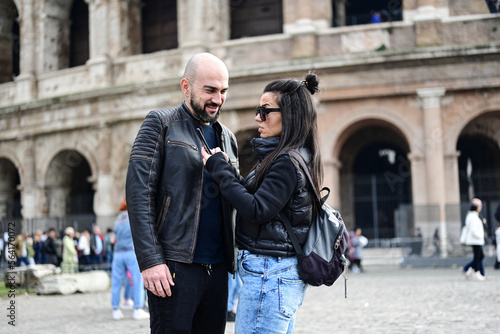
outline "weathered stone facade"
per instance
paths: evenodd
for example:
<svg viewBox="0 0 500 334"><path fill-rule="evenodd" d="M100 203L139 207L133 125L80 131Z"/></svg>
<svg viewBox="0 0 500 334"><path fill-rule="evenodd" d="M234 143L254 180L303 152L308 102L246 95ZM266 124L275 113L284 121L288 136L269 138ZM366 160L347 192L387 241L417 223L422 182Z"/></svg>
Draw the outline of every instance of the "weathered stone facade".
<svg viewBox="0 0 500 334"><path fill-rule="evenodd" d="M256 130L253 110L266 83L278 77L302 77L310 69L319 74L322 93L316 97L319 113L319 127L325 171L325 185L332 189L328 202L340 209L349 227L360 225L373 237L383 237L388 225L388 236L411 236L417 225L428 238L437 227L440 231L444 253L455 243L460 229L461 213L461 143L472 152L483 152L491 158L488 164L474 167L497 172L491 180L497 191L488 197L492 204L500 200L500 21L500 14L490 14L484 1L467 1L468 6L458 6L465 1L429 0L402 0L403 21L332 28L333 8L337 11L337 21L342 20L346 0L282 1L283 33L229 40L231 10L239 1L177 1L178 48L141 55L141 0L86 0L89 11L89 59L84 65L68 68L69 16L73 0L0 0L0 6L15 5L19 15L20 47L20 73L14 80L0 85L0 217L10 215L18 195L23 219L64 217L68 212L70 194L74 193L76 172L84 163L85 179L93 193L92 211L100 224L110 227L124 194L124 183L130 150L142 120L150 110L178 105L183 99L179 86L185 63L195 52L208 51L220 57L228 66L231 78L229 94L221 119L237 136L242 147L242 166L248 170L248 140ZM375 183L366 189L355 180L370 173L369 155L385 157L392 165L390 169L378 170L377 175L385 180L386 194L404 193L390 211L378 210ZM369 209L371 222L363 221L363 204ZM371 197L361 204L360 193ZM0 20L11 22L13 18L0 16ZM31 228L46 228L48 223ZM478 142L490 144L473 147Z"/></svg>

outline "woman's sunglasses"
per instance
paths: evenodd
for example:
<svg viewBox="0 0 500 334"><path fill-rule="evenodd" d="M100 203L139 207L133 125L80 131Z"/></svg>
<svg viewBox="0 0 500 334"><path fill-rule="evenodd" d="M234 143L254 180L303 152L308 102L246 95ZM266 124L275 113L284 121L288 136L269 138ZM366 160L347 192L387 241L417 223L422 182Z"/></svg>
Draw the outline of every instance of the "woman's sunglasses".
<svg viewBox="0 0 500 334"><path fill-rule="evenodd" d="M268 108L261 106L256 106L255 109L255 114L256 116L259 115L262 121L266 121L266 115L270 113L271 112L278 112L281 110L278 108Z"/></svg>

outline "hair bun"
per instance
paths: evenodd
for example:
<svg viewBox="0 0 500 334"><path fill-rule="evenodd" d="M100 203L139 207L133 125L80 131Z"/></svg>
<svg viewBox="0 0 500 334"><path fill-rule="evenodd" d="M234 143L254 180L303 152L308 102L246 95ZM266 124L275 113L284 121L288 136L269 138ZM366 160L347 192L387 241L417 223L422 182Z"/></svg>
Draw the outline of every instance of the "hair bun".
<svg viewBox="0 0 500 334"><path fill-rule="evenodd" d="M305 80L301 81L304 85L312 95L313 95L318 92L319 92L319 81L316 74L311 72L310 72L306 75Z"/></svg>

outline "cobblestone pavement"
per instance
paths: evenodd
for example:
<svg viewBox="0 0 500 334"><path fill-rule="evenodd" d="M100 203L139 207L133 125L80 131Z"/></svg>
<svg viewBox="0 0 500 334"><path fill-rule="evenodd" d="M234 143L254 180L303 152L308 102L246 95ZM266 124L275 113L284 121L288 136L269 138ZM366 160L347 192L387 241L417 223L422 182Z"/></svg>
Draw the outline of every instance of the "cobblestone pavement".
<svg viewBox="0 0 500 334"><path fill-rule="evenodd" d="M457 268L433 268L401 269L397 267L382 266L376 267L366 267L366 272L361 274L350 274L348 281L348 299L344 298L344 283L342 278L331 287L308 288L305 301L297 313L295 334L323 333L427 333L499 333L500 325L500 272L486 267L487 281L481 282L467 281ZM49 296L25 295L18 291L14 297L0 299L1 308L0 333L26 333L47 334L66 333L70 334L111 333L149 333L149 320L132 320L132 310L124 310L125 319L118 321L111 320L110 293L78 294L66 296ZM15 304L15 327L9 325L9 308L13 300ZM234 323L228 323L226 334L234 334Z"/></svg>

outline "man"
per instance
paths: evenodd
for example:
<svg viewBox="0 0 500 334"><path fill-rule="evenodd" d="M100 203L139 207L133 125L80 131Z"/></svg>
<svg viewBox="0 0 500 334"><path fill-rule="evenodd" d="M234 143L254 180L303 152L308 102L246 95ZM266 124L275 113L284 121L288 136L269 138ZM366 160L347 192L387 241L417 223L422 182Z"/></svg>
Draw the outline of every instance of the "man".
<svg viewBox="0 0 500 334"><path fill-rule="evenodd" d="M55 242L56 238L56 232L54 228L49 228L48 233L47 239L45 240L43 250L46 256L46 259L47 263L57 266L59 265L59 262L57 254Z"/></svg>
<svg viewBox="0 0 500 334"><path fill-rule="evenodd" d="M470 210L467 214L465 221L466 235L465 244L471 246L473 251L473 259L462 268L465 274L467 279L473 279L479 281L485 281L485 276L483 261L484 258L483 247L485 241L484 234L484 222L480 217L479 213L481 212L482 206L481 200L477 198L473 198L471 202Z"/></svg>
<svg viewBox="0 0 500 334"><path fill-rule="evenodd" d="M234 134L226 127L217 121L227 93L229 77L227 68L221 60L209 53L200 53L189 60L180 84L185 100L180 106L150 112L145 119L133 145L127 174L126 197L135 251L145 286L148 290L148 302L150 314L151 333L224 333L227 313L228 273L234 270L234 257L233 210L229 202L220 196L217 184L204 168L201 155L202 143L196 129L201 129L211 149L219 146L227 155L232 164L237 168L237 144Z"/></svg>
<svg viewBox="0 0 500 334"><path fill-rule="evenodd" d="M100 227L97 225L93 225L92 229L92 233L90 239L90 243L91 253L90 260L93 267L92 269L99 269L103 259L102 252L103 254L103 243L104 237L102 236Z"/></svg>

